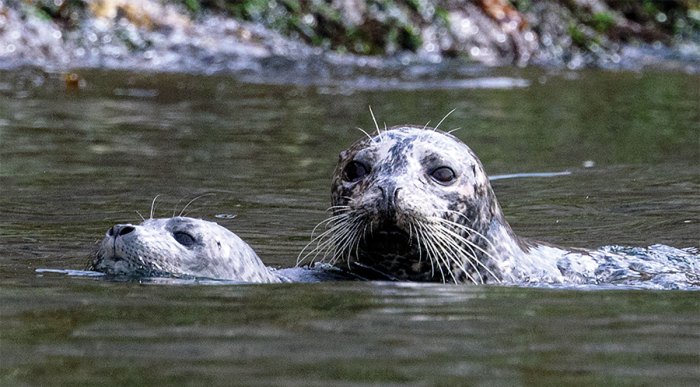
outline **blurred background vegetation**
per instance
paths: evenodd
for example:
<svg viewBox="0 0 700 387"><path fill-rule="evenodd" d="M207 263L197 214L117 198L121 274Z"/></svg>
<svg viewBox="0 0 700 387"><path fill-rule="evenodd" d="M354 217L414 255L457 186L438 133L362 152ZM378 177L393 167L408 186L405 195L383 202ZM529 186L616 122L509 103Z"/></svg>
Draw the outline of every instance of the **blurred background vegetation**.
<svg viewBox="0 0 700 387"><path fill-rule="evenodd" d="M180 7L191 20L214 14L257 25L312 46L339 53L366 55L391 55L399 53L429 53L442 57L460 57L479 60L484 48L503 61L525 64L537 59L546 62L555 57L569 57L574 53L581 53L589 57L588 62L595 63L596 59L617 52L622 45L631 43L673 45L683 42L697 42L700 35L700 4L695 0L490 0L457 1L453 0L254 0L237 1L216 0L171 0L160 3ZM78 28L83 21L96 15L123 18L142 27L158 26L160 21L138 7L145 2L122 0L26 0L7 4L22 9L25 14L32 14L50 20L68 30Z"/></svg>

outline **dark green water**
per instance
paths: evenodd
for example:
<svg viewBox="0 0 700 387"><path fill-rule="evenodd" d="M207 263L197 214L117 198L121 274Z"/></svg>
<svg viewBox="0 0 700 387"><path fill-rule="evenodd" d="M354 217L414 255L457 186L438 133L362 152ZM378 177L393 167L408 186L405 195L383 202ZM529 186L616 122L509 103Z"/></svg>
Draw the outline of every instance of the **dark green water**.
<svg viewBox="0 0 700 387"><path fill-rule="evenodd" d="M648 246L659 242L677 247L700 246L700 76L686 74L601 72L555 73L527 70L494 70L486 75L528 80L528 87L508 89L419 89L313 86L243 84L226 77L84 71L85 86L79 91L67 91L60 76L29 71L0 74L0 300L0 384L12 385L121 383L314 385L370 383L412 385L459 384L489 385L566 384L697 385L700 381L700 303L697 292L609 290L587 291L460 286L357 283L219 286L122 283L35 273L36 268L82 269L96 241L114 223L139 221L137 211L148 217L153 198L158 195L156 216L170 216L199 194L214 192L189 206L188 215L217 221L247 240L269 266L291 266L329 204L329 181L338 152L363 134L354 127L373 128L367 107L371 105L381 124L438 122L450 110L457 109L443 122L478 153L490 174L571 170L570 176L497 180L493 186L510 222L519 234L569 246L593 247L612 244ZM581 167L589 159L596 167Z"/></svg>

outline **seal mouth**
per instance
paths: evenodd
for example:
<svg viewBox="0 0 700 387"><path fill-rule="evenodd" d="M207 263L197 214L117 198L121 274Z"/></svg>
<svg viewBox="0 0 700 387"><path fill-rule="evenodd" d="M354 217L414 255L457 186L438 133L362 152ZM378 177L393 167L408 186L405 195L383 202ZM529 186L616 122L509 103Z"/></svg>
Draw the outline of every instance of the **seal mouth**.
<svg viewBox="0 0 700 387"><path fill-rule="evenodd" d="M423 256L417 236L400 228L396 224L385 223L368 231L358 247L354 260L348 263L349 270L367 280L389 280L393 281L410 280L429 280L433 275L430 269L429 261Z"/></svg>
<svg viewBox="0 0 700 387"><path fill-rule="evenodd" d="M411 236L405 231L393 224L386 224L370 231L365 237L361 247L365 251L373 255L384 255L388 254L393 255L409 255L415 248L416 243Z"/></svg>

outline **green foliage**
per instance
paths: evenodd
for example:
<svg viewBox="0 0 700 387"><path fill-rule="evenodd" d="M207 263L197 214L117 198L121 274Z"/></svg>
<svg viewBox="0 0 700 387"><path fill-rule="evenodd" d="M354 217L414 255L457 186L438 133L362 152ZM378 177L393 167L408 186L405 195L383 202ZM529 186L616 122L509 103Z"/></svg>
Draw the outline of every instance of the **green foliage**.
<svg viewBox="0 0 700 387"><path fill-rule="evenodd" d="M423 26L416 24L422 19L420 12L430 2L426 0L370 0L365 3L366 8L361 12L359 21L350 21L341 8L328 1L318 0L301 1L297 0L180 0L192 13L198 13L205 9L225 13L238 19L262 24L285 35L302 39L311 44L343 52L349 52L368 55L379 55L404 50L415 51L421 44L420 32ZM436 16L445 18L442 13Z"/></svg>
<svg viewBox="0 0 700 387"><path fill-rule="evenodd" d="M592 23L595 29L600 32L605 32L607 31L616 24L615 17L611 13L607 12L600 12L592 14Z"/></svg>
<svg viewBox="0 0 700 387"><path fill-rule="evenodd" d="M460 3L440 0L368 0L356 3L325 0L166 0L180 5L195 17L205 12L222 13L230 17L262 25L286 36L304 41L312 45L337 51L369 55L385 55L405 51L417 51L422 43L422 32L428 27L449 31L449 11L460 7ZM569 23L567 31L574 45L586 49L607 41L629 41L633 40L670 42L672 37L696 41L700 35L700 3L693 0L627 0L605 1L607 9L597 12L570 0L554 0L552 9L564 15L563 23ZM17 2L28 15L52 21L67 29L74 28L90 16L87 0L30 0ZM523 13L533 12L538 2L531 0L510 0L510 4ZM637 24L636 30L624 26ZM538 26L531 26L535 32Z"/></svg>
<svg viewBox="0 0 700 387"><path fill-rule="evenodd" d="M185 5L191 12L196 13L200 12L202 8L200 1L196 0L183 0L183 1Z"/></svg>
<svg viewBox="0 0 700 387"><path fill-rule="evenodd" d="M48 20L53 20L66 26L67 27L73 27L78 24L79 21L83 15L87 5L84 0L65 0L61 1L47 0L36 0L38 1L24 3L30 12L40 18Z"/></svg>
<svg viewBox="0 0 700 387"><path fill-rule="evenodd" d="M573 43L577 46L582 47L587 47L589 40L588 38L579 27L578 25L571 23L568 28L568 33L571 38Z"/></svg>

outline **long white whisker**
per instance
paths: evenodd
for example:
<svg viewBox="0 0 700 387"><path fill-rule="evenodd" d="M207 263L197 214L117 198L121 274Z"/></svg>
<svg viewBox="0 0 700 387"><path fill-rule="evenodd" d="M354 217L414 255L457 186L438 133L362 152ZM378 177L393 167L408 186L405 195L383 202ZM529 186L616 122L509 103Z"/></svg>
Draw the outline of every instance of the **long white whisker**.
<svg viewBox="0 0 700 387"><path fill-rule="evenodd" d="M179 216L183 216L184 213L187 208L195 201L205 196L215 195L215 193L206 193L197 196L191 200L185 205L181 211L180 210Z"/></svg>
<svg viewBox="0 0 700 387"><path fill-rule="evenodd" d="M353 265L379 274L385 278L391 280L397 281L400 279L396 277L385 272L381 271L374 267L368 266L359 262L353 262Z"/></svg>
<svg viewBox="0 0 700 387"><path fill-rule="evenodd" d="M443 283L445 282L445 276L443 271L439 253L431 236L429 232L421 225L419 229L425 241L426 253L431 263L431 277L434 276L435 271L434 269L436 265L438 269Z"/></svg>
<svg viewBox="0 0 700 387"><path fill-rule="evenodd" d="M320 256L323 263L331 254L330 264L335 264L341 257L346 256L349 262L351 256L352 248L357 249L359 238L364 234L359 231L363 224L362 217L358 217L357 214L352 214L347 206L340 206L344 212L330 217L322 221L316 226L312 232L312 236L316 231L318 227L325 225L327 229L316 237L312 237L312 240L303 248L297 258L297 265L299 265L310 257L313 263ZM313 244L317 245L305 254L304 253Z"/></svg>
<svg viewBox="0 0 700 387"><path fill-rule="evenodd" d="M409 240L413 241L414 236L418 249L418 262L421 263L422 261L422 254L421 239L420 234L419 234L413 221L409 221Z"/></svg>
<svg viewBox="0 0 700 387"><path fill-rule="evenodd" d="M436 238L436 242L438 240L452 251L453 255L461 256L466 262L453 258L452 261L459 266L461 271L474 283L478 283L474 278L463 266L468 263L479 277L482 284L483 280L477 266L474 264L475 260L478 264L478 259L473 255L466 254L462 247L452 238L447 234L450 230L445 230L444 226L437 224L433 224L434 229L433 234Z"/></svg>
<svg viewBox="0 0 700 387"><path fill-rule="evenodd" d="M375 116L372 110L371 106L369 106L369 110L376 129L380 140L381 141L383 140L382 133L379 126Z"/></svg>
<svg viewBox="0 0 700 387"><path fill-rule="evenodd" d="M492 249L495 251L497 250L494 244L483 234L468 226L454 222L445 219L441 219L442 221L451 226L459 229L468 233L468 234L475 235L481 238L485 241L488 246L487 247ZM489 253L484 249L478 246L475 246L483 253L488 255L492 260L497 261L497 257L495 257Z"/></svg>
<svg viewBox="0 0 700 387"><path fill-rule="evenodd" d="M346 226L348 222L342 222L335 224L313 239L304 247L300 253L297 260L297 266L309 256L313 255L312 263L321 252L330 250L337 241L345 237L347 230ZM316 242L317 246L308 253L302 257L302 255L307 248ZM322 261L328 253L323 254Z"/></svg>
<svg viewBox="0 0 700 387"><path fill-rule="evenodd" d="M326 211L329 212L335 210L344 210L349 211L350 209L351 208L347 205L335 205L327 208Z"/></svg>
<svg viewBox="0 0 700 387"><path fill-rule="evenodd" d="M360 222L354 222L345 232L344 238L340 242L342 243L335 243L334 255L331 264L336 262L344 257L347 261L349 267L350 259L352 254L352 250L359 240L359 235L358 231L361 226Z"/></svg>
<svg viewBox="0 0 700 387"><path fill-rule="evenodd" d="M442 230L450 235L453 239L462 243L467 246L471 249L475 249L482 253L487 257L494 261L494 262L498 262L498 259L490 253L478 245L471 241L470 241L448 227L443 227ZM471 230L476 234L481 236L481 234L463 225L457 224L448 220L440 218L435 219L449 225L457 226L468 232ZM499 277L487 266L479 259L475 259L474 261L483 268L492 276L498 281L500 282ZM487 239L482 236L482 238Z"/></svg>
<svg viewBox="0 0 700 387"><path fill-rule="evenodd" d="M467 263L472 267L477 275L481 277L478 268L475 266L474 261L478 262L475 257L465 253L462 247L452 238L445 233L450 231L445 229L444 225L434 224L430 226L434 229L432 234L435 238L436 244L438 241L452 254L449 254L450 260L474 283L478 283L470 273L466 270L464 265ZM462 257L462 260L459 260L455 257Z"/></svg>
<svg viewBox="0 0 700 387"><path fill-rule="evenodd" d="M460 223L448 219L440 218L439 217L440 221L447 222L452 225L460 228L465 231L469 233L474 234L484 239L487 244L488 244L490 248L496 250L496 246L492 243L490 239L483 234L472 228ZM470 221L467 216L462 213L453 210L449 210L448 213L455 214L463 218L468 222Z"/></svg>
<svg viewBox="0 0 700 387"><path fill-rule="evenodd" d="M354 128L360 131L370 140L372 140L372 138L370 134L363 129L359 127Z"/></svg>
<svg viewBox="0 0 700 387"><path fill-rule="evenodd" d="M456 109L457 108L453 109L445 115L435 127L434 130L437 130L439 127L447 117L453 113Z"/></svg>
<svg viewBox="0 0 700 387"><path fill-rule="evenodd" d="M335 215L328 218L318 223L313 229L311 233L312 240L313 238L314 233L315 235L317 229L321 226L325 225L329 225L331 223L338 223L343 220L350 218L348 214L347 213L343 213L341 214Z"/></svg>
<svg viewBox="0 0 700 387"><path fill-rule="evenodd" d="M153 219L155 208L156 201L157 199L160 195L156 195L152 201L150 212L150 219Z"/></svg>

